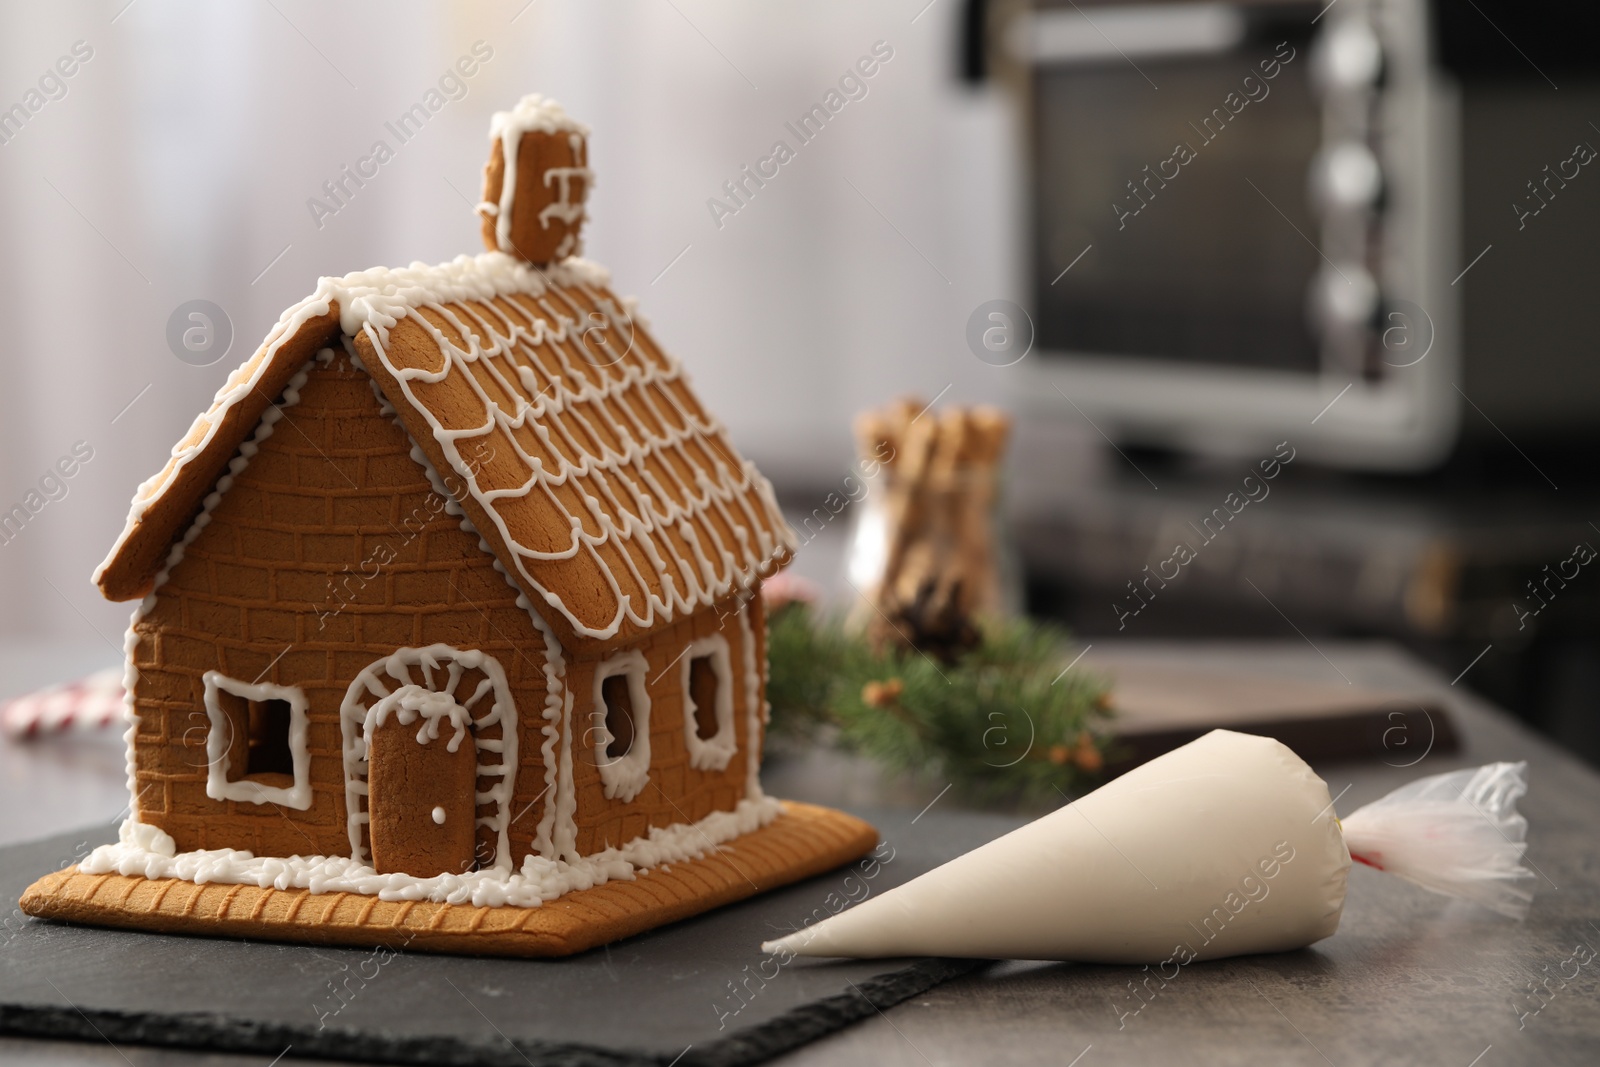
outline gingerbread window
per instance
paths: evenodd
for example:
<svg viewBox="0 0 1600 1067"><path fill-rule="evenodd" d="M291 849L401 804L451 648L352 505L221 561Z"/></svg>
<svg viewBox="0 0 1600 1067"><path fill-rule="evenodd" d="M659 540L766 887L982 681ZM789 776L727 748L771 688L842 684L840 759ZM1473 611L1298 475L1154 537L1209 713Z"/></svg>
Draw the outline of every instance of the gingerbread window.
<svg viewBox="0 0 1600 1067"><path fill-rule="evenodd" d="M628 802L640 793L649 779L650 753L650 701L647 690L648 663L641 651L631 650L611 657L599 664L595 669L589 738L606 797Z"/></svg>
<svg viewBox="0 0 1600 1067"><path fill-rule="evenodd" d="M732 671L728 642L722 634L714 634L694 640L682 656L682 675L685 743L689 753L691 766L701 771L720 771L726 768L737 748L734 720Z"/></svg>
<svg viewBox="0 0 1600 1067"><path fill-rule="evenodd" d="M246 683L211 670L204 675L204 702L208 717L206 795L212 799L261 804L278 804L300 810L310 809L312 797L309 775L307 700L302 689L263 683Z"/></svg>

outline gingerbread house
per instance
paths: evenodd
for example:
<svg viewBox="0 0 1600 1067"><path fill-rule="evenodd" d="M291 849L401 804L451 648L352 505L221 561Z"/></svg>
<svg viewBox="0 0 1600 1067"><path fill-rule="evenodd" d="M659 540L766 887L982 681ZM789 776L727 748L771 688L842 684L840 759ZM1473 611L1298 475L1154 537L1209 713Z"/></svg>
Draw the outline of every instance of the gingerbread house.
<svg viewBox="0 0 1600 1067"><path fill-rule="evenodd" d="M481 214L486 254L325 279L285 315L135 497L127 525L95 578L107 598L139 601L127 637L129 819L118 843L33 886L23 904L34 915L146 928L530 955L572 952L823 870L861 855L876 841L871 827L834 811L768 799L760 788L766 649L760 582L788 561L795 545L766 481L739 453L602 268L575 256L584 215L588 131L550 101L533 96L494 118Z"/></svg>

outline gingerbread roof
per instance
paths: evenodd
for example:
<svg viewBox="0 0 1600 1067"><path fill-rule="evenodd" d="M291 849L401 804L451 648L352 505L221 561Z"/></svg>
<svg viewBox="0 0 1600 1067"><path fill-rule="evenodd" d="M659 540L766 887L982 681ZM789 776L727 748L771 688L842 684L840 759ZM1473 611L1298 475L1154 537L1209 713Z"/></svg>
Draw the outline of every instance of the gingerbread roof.
<svg viewBox="0 0 1600 1067"><path fill-rule="evenodd" d="M736 452L719 423L702 408L678 362L658 347L630 306L612 294L605 270L575 257L541 270L498 251L432 266L374 270L321 280L314 294L285 312L258 351L234 372L158 473L138 488L124 531L95 577L107 597L122 601L151 593L168 553L284 385L316 352L345 336L416 445L415 455L438 472L504 570L560 632L597 640L632 637L744 588L788 562L795 545L765 478Z"/></svg>

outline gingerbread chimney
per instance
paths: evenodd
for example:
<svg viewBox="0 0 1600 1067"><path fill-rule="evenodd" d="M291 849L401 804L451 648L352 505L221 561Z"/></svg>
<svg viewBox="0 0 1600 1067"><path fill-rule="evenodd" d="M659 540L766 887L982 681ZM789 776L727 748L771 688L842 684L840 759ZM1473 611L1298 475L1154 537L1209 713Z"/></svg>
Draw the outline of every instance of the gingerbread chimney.
<svg viewBox="0 0 1600 1067"><path fill-rule="evenodd" d="M560 104L536 93L524 97L513 110L494 113L490 125L491 153L484 172L483 202L478 205L485 246L541 267L581 253L581 228L585 220L584 200L594 177L586 164L588 127L570 118Z"/></svg>

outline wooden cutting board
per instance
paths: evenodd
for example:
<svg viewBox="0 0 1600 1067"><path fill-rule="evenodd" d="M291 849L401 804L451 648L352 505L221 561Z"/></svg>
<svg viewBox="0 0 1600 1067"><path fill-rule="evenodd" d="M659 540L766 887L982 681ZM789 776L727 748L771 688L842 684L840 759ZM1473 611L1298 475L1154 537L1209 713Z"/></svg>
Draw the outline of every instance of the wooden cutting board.
<svg viewBox="0 0 1600 1067"><path fill-rule="evenodd" d="M1109 770L1119 773L1173 749L1219 727L1279 739L1309 762L1368 758L1397 768L1414 765L1431 752L1455 752L1460 744L1448 712L1438 700L1428 695L1273 677L1224 669L1097 662L1092 668L1111 677L1115 738Z"/></svg>

